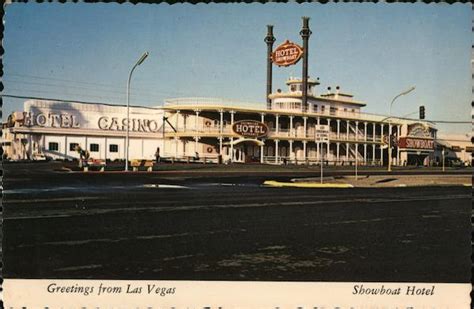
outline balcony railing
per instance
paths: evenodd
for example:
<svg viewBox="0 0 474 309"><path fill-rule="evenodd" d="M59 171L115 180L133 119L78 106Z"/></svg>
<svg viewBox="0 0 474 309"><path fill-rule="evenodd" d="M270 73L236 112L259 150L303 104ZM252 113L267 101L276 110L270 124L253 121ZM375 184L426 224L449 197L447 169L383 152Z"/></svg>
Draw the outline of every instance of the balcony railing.
<svg viewBox="0 0 474 309"><path fill-rule="evenodd" d="M303 130L299 129L290 130L281 128L277 131L275 128L271 128L268 133L268 137L273 138L282 138L286 139L290 138L305 139L315 139L315 134L314 130L310 129L305 134ZM364 134L358 134L356 140L356 134L352 133L340 132L339 138L336 132L331 131L329 134L329 140L349 141L370 142L381 142L381 135L376 135L374 141L373 134L368 134L366 141ZM179 126L175 128L178 132L191 135L195 134L200 135L204 134L215 135L219 135L221 131L220 127L216 126L209 127L203 126L199 126L197 129L193 126L181 127ZM233 134L231 126L224 126L222 130L222 134L227 135ZM170 127L166 127L165 133L175 133L175 131Z"/></svg>

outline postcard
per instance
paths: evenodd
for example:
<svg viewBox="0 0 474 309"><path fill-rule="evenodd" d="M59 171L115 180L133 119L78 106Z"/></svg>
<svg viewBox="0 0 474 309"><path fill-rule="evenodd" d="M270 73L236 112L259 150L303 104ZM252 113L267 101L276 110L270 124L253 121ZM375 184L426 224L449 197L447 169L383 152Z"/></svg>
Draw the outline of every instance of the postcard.
<svg viewBox="0 0 474 309"><path fill-rule="evenodd" d="M2 135L3 202L2 247L3 301L6 308L470 308L471 280L472 116L472 8L471 4L377 3L231 3L154 3L28 3L6 4L3 20Z"/></svg>

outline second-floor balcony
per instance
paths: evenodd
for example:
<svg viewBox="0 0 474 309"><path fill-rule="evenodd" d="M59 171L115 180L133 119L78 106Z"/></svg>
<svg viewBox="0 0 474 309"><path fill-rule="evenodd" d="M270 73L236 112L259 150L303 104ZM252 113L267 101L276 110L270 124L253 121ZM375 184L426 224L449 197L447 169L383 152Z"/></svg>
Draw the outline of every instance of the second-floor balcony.
<svg viewBox="0 0 474 309"><path fill-rule="evenodd" d="M170 135L189 136L208 136L212 137L227 136L231 136L235 135L232 130L232 126L223 126L222 130L219 126L199 126L175 127L176 133L170 126L166 126L165 133ZM315 140L315 133L314 128L308 128L305 134L303 127L291 129L285 128L270 128L267 134L267 138L277 139ZM332 130L329 134L329 139L335 141L342 141L377 142L377 143L381 142L381 136L377 135L367 134L367 136L360 134L341 132L338 134Z"/></svg>

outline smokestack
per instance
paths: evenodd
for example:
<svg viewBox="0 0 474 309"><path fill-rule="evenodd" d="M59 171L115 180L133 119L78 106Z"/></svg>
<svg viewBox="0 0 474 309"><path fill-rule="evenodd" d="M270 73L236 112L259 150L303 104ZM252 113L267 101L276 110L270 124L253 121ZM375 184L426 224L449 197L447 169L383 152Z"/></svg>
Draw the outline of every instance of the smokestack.
<svg viewBox="0 0 474 309"><path fill-rule="evenodd" d="M308 108L307 97L308 87L307 83L308 79L308 44L309 38L311 34L311 30L309 28L309 17L302 17L303 22L303 26L300 34L303 40L303 57L302 80L303 91L302 96L302 112L306 112Z"/></svg>
<svg viewBox="0 0 474 309"><path fill-rule="evenodd" d="M273 25L267 25L267 34L264 40L267 45L267 82L266 93L267 109L270 110L271 108L271 100L269 97L272 91L272 61L271 57L273 49L273 45L275 41L275 37L273 35Z"/></svg>

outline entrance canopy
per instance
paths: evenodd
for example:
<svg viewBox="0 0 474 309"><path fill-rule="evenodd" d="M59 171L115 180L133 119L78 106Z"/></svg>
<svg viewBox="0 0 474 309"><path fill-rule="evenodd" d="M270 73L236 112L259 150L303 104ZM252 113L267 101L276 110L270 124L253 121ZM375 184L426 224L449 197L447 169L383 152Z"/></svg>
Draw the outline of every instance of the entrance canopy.
<svg viewBox="0 0 474 309"><path fill-rule="evenodd" d="M242 143L246 143L246 142L255 144L259 146L263 146L266 144L262 141L257 139L245 138L239 138L239 139L232 140L234 141L224 143L224 145L236 145Z"/></svg>

